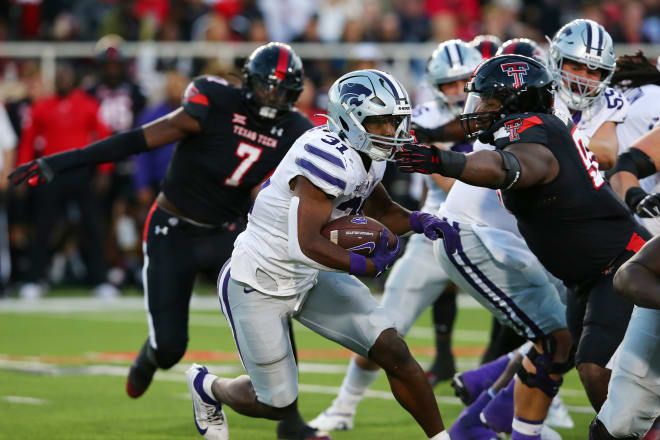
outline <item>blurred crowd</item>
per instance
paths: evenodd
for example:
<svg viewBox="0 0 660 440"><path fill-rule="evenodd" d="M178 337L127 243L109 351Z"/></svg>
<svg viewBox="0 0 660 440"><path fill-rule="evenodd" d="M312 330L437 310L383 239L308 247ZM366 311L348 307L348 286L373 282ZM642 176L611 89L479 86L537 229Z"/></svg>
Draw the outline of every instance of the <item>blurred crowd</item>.
<svg viewBox="0 0 660 440"><path fill-rule="evenodd" d="M481 33L493 34L505 40L513 36L542 40L544 34L551 35L561 24L576 18L591 18L604 25L616 43L660 42L659 4L656 0L342 0L103 0L92 2L81 0L4 0L0 2L0 40L74 40L93 41L109 33L121 35L125 40L188 41L319 41L326 42L347 41L400 42L441 41L456 37L468 40Z"/></svg>
<svg viewBox="0 0 660 440"><path fill-rule="evenodd" d="M74 59L58 64L54 87L44 84L38 60L0 59L0 90L7 115L0 114L0 149L4 154L0 171L0 209L8 213L8 227L0 220L0 242L5 239L11 247L11 258L0 251L0 297L18 286L22 296L39 296L50 286L63 283L93 286L98 296L116 296L120 287L140 284L142 225L165 172L173 146L144 154L117 164L96 169L89 188L68 188L63 178L55 198L27 185L11 189L6 186L6 175L16 163L24 163L41 155L80 147L92 141L152 121L176 108L189 79L200 74L217 74L238 85L243 58L228 63L213 59L153 58L148 62L126 58L121 49L122 41L360 42L350 60L305 60L306 85L297 105L316 124L321 124L327 89L345 71L363 68L390 70L387 57L375 42L440 42L454 37L468 40L484 32L502 38L527 37L540 42L568 21L578 17L591 18L603 24L618 43L660 43L660 2L653 0L595 0L577 1L553 0L297 0L101 0L93 2L78 0L0 0L0 41L97 41L94 59ZM405 179L391 169L386 180L395 199L412 208L416 202ZM424 61L409 66L421 75Z"/></svg>

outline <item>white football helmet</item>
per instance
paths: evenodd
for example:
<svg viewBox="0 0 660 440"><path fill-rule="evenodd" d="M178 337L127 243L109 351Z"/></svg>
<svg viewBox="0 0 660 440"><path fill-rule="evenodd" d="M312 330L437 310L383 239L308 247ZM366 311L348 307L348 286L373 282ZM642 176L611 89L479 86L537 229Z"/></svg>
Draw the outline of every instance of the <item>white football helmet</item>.
<svg viewBox="0 0 660 440"><path fill-rule="evenodd" d="M614 49L612 38L601 25L591 20L583 19L576 19L560 28L550 42L550 48L548 56L548 67L558 86L559 95L572 110L584 110L591 106L604 92L615 70L616 65ZM565 58L585 65L590 69L598 69L603 72L600 80L594 80L586 79L574 74L566 72L562 68Z"/></svg>
<svg viewBox="0 0 660 440"><path fill-rule="evenodd" d="M387 73L373 69L365 69L348 73L339 78L331 87L328 93L328 129L336 133L353 148L358 151L366 153L370 158L377 161L386 160L393 160L393 156L399 147L414 140L410 133L411 104L407 91L394 77ZM392 117L395 129L395 136L385 136L368 133L363 124L369 117Z"/></svg>
<svg viewBox="0 0 660 440"><path fill-rule="evenodd" d="M453 39L441 43L434 51L427 62L426 69L426 78L436 97L441 104L445 105L457 115L461 113L464 105L466 95L448 97L440 90L440 85L462 79L468 79L475 69L481 63L482 59L481 53L474 47L468 43L458 39Z"/></svg>

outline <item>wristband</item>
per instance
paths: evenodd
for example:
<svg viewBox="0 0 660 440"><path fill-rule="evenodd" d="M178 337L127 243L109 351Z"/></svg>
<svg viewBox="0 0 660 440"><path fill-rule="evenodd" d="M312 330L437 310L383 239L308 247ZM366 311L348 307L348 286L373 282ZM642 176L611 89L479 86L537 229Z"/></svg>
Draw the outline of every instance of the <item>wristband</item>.
<svg viewBox="0 0 660 440"><path fill-rule="evenodd" d="M365 256L358 254L354 252L349 252L350 258L350 266L349 273L352 275L362 276L366 276L367 272L367 259Z"/></svg>
<svg viewBox="0 0 660 440"><path fill-rule="evenodd" d="M633 186L626 191L625 197L625 201L628 206L634 211L637 205L647 194L641 187Z"/></svg>

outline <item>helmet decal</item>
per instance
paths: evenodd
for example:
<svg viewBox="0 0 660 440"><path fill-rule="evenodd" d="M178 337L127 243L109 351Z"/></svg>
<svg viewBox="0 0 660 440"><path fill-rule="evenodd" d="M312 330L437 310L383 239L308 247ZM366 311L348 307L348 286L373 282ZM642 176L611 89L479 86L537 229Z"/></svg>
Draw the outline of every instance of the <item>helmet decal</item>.
<svg viewBox="0 0 660 440"><path fill-rule="evenodd" d="M526 62L512 62L510 63L505 63L501 64L501 68L503 72L507 73L508 76L513 77L514 82L513 84L514 88L520 88L524 83L524 77L527 73L529 66Z"/></svg>
<svg viewBox="0 0 660 440"><path fill-rule="evenodd" d="M367 87L361 84L357 83L350 82L342 85L340 91L340 102L344 104L351 105L359 106L363 103L365 99L372 95L372 91Z"/></svg>

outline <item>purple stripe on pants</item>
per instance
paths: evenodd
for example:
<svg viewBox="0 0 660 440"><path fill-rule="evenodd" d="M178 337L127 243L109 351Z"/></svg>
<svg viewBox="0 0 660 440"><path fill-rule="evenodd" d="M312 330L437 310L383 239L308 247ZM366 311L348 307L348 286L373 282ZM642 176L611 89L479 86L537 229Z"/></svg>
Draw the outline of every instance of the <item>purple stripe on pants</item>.
<svg viewBox="0 0 660 440"><path fill-rule="evenodd" d="M236 332L233 317L228 299L228 283L231 277L230 269L227 269L227 272L224 278L219 280L219 283L222 283L221 290L221 300L225 310L227 319L229 322L239 355L242 359L241 351L238 340L236 336ZM223 267L223 270L219 273L223 273L225 267L229 264L231 260L228 260Z"/></svg>
<svg viewBox="0 0 660 440"><path fill-rule="evenodd" d="M541 338L545 335L528 316L521 310L518 307L508 295L500 289L490 280L486 276L476 265L471 262L463 250L462 243L459 237L457 252L464 264L472 269L473 273L500 299L504 301L510 308L514 315L522 321L532 332L534 338ZM524 335L529 336L526 328L519 323L509 312L506 307L501 306L497 301L493 300L489 294L475 281L455 259L452 255L447 254L448 258L470 285L485 298L496 308L500 310ZM460 231L458 224L454 222L454 227Z"/></svg>

